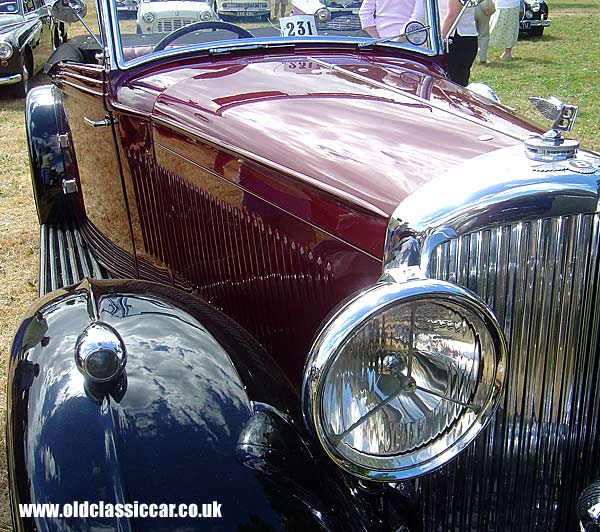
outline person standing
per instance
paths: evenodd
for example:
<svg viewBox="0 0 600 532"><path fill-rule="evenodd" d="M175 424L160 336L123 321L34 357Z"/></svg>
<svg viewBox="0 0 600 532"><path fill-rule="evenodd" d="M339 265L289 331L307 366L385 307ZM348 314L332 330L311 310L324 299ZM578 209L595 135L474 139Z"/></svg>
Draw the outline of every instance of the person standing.
<svg viewBox="0 0 600 532"><path fill-rule="evenodd" d="M279 19L285 17L285 14L287 6L287 0L274 0L274 9L273 16L271 20Z"/></svg>
<svg viewBox="0 0 600 532"><path fill-rule="evenodd" d="M362 29L373 38L389 38L400 36L404 31L406 24L411 21L417 21L424 22L425 17L424 10L424 0L363 0L359 13Z"/></svg>
<svg viewBox="0 0 600 532"><path fill-rule="evenodd" d="M490 44L495 47L500 48L504 48L504 52L500 56L500 60L510 60L513 58L512 53L512 48L517 44L519 29L519 12L520 0L496 0L496 12L492 21L490 33Z"/></svg>
<svg viewBox="0 0 600 532"><path fill-rule="evenodd" d="M440 16L442 23L442 36L450 38L450 43L448 49L448 75L451 80L460 85L467 86L470 78L470 70L477 54L478 44L478 34L475 19L474 8L469 7L460 14L463 6L458 0L440 0L439 4ZM452 34L448 35L454 22L460 15L460 18Z"/></svg>
<svg viewBox="0 0 600 532"><path fill-rule="evenodd" d="M495 11L495 6L493 0L488 0L478 4L475 9L475 19L478 36L479 60L481 64L487 64L487 53L490 37L490 22L491 16Z"/></svg>

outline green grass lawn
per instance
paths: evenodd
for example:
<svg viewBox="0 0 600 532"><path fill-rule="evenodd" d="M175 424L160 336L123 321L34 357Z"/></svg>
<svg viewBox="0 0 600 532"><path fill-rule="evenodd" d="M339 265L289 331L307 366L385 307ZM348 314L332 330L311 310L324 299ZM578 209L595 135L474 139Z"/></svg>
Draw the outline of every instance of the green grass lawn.
<svg viewBox="0 0 600 532"><path fill-rule="evenodd" d="M544 121L528 101L528 96L556 96L565 102L579 104L579 118L571 135L581 140L583 147L599 151L600 145L600 0L565 0L559 1L548 0L551 23L541 38L521 38L513 50L514 61L505 62L498 59L501 50L489 48L487 65L479 65L478 60L473 67L471 81L485 82L492 87L504 103L517 109L520 113L539 122Z"/></svg>

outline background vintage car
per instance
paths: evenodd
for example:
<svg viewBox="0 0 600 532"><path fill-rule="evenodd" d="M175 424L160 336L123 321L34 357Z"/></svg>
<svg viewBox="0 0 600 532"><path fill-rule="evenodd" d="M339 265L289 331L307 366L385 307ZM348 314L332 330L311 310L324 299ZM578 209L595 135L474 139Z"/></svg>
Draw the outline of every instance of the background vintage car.
<svg viewBox="0 0 600 532"><path fill-rule="evenodd" d="M201 0L143 0L139 5L137 9L137 17L136 30L138 33L149 34L169 33L183 27L197 22L214 20L215 16L208 2Z"/></svg>
<svg viewBox="0 0 600 532"><path fill-rule="evenodd" d="M30 78L41 69L53 50L67 36L64 25L55 23L50 14L49 7L41 0L1 0L0 5L0 88L8 87L19 97L23 97L27 92Z"/></svg>
<svg viewBox="0 0 600 532"><path fill-rule="evenodd" d="M443 82L443 76L436 72L426 72L426 75L420 76L414 72L412 68L405 70L398 72L393 73L387 72L382 73L384 74L390 75L390 78L385 78L386 83L389 83L389 86L394 86L393 83L399 84L399 86L405 90L409 94L413 94L413 90L415 95L417 94L421 97L425 96L429 94L426 90L429 82L436 82L439 84L433 86L432 93L437 98L441 98L448 94L451 96L453 95L452 88L450 84L446 85ZM131 414L132 412L131 407L131 403L128 404L127 401L133 397L140 399L144 396L144 386L143 382L133 382L134 387L131 390L131 394L129 397L125 396L125 402L123 403L123 410L119 410L120 413ZM118 318L123 318L123 324L125 318L124 314L127 307L124 303L122 298L113 298L109 296L104 300L108 303L113 300L114 307L109 305L106 311L108 315L108 309L112 312L111 316L115 316ZM346 75L358 73L362 72L369 72L369 76L371 80L376 76L382 72L378 70L371 65L371 70L369 70L369 65L362 64L357 67L356 72L354 72L348 67L344 73ZM436 196L431 192L435 191L435 187L430 187L425 193L425 191L421 194L420 199L416 204L421 206L428 204ZM415 112L416 112L420 109L419 105L425 105L424 112L430 111L437 113L441 110L439 108L429 107L426 102L415 100L408 99L410 100L407 103L406 107L410 108L410 103L413 103ZM223 118L227 119L227 113L232 114L231 111L235 111L237 109L244 109L243 105L234 106L236 105L227 107L228 103L232 102L222 101L218 104L223 107L224 114ZM229 159L226 159L219 171L223 171L223 177L227 178L229 177L233 181L235 178L235 172L225 174L226 169L228 169L227 163L232 164L236 164ZM164 91L165 106L169 105L169 101L170 97L174 95L177 91L177 87L171 87L173 91L170 91L164 86L159 89ZM131 90L131 101L137 101L136 98L140 95L139 86L129 86L124 89L124 92ZM72 307L74 308L76 307L80 309L83 307L81 299L78 300L74 298L79 296L83 293L83 289L81 287L77 294L72 294L76 297L68 300L69 303L73 302ZM296 274L289 276L284 273L276 274L276 276L279 280L283 281L283 285L285 288L285 281L289 282L293 280ZM146 410L145 415L145 420L150 420L153 426L159 428L154 423L159 417L157 413L156 417L152 415L153 410ZM148 394L151 399L148 401L154 404L157 396L158 398L164 391L165 387L161 388L161 392L154 393L156 390L152 386L152 393ZM140 364L140 366L132 366L133 375L138 377L142 375L144 370L143 364ZM167 399L171 398L175 392L174 390L175 388L172 381L168 381L165 383L169 385L167 389L170 394L165 394ZM320 76L325 75L320 64L317 69L313 63L311 70L315 70L317 72L312 72L311 76ZM237 72L243 72L245 70L237 67L244 65L231 65L235 67L230 70L226 79L232 79L228 77L233 75ZM197 412L194 408L194 404L182 403L180 399L179 404L185 405L187 411L196 414ZM98 419L97 417L84 417L82 416L81 420L83 424L84 423L89 423L96 420L101 421L102 418ZM135 289L126 285L125 284L125 289L132 300L134 299ZM210 79L210 73L211 74L214 74L214 72L198 72L199 76L199 79ZM155 362L160 355L160 353L153 353L149 352L146 360L151 361L153 356ZM448 200L453 197L451 194L452 191L444 190L442 195L444 198L444 200ZM69 76L69 71L68 67L62 72L66 77L65 79L70 82L71 82L74 76ZM166 81L170 78L164 77L166 78L154 80L158 82L156 85L149 87L150 90L154 90L159 86L161 81ZM116 409L120 408L116 405L121 405L118 401L124 398L118 399L119 395L115 392L114 407ZM48 449L53 449L56 442L49 438L44 441L49 443ZM74 397L66 395L65 399L66 399L65 403L56 406L63 407L69 407L68 400ZM137 288L145 289L145 292L141 293L152 293L152 290L149 290L147 285L142 284ZM466 95L460 92L460 96L458 95L455 96L456 99L455 104L462 100ZM235 380L235 375L231 375L234 386L241 388L239 381ZM470 143L469 145L460 145L468 152L474 149ZM205 111L201 111L199 115L196 115L196 118L202 120L200 119L206 118ZM250 65L246 65L246 70L250 66L256 70L260 68L260 64L256 65L251 63ZM342 222L352 224L352 217L348 218L341 219ZM161 426L159 430L168 430L169 426L168 422ZM41 424L37 426L44 431L48 431L48 426ZM463 461L458 470L457 476L460 478L462 474L460 467L464 467L464 463ZM189 403L193 403L192 399L196 399L196 395L190 395L185 398L190 399ZM143 146L145 141L149 139L138 139L138 145ZM181 196L171 196L171 200L175 206L177 200L176 198ZM167 241L170 235L163 235L163 239L160 241L164 243ZM295 62L293 61L284 61L285 65L292 66ZM335 264L336 268L332 271L340 271L336 269L344 262L340 261ZM67 419L64 421L69 421L76 429L77 425L72 418L70 421ZM248 102L246 98L246 103L250 104L249 106L255 103L261 104L260 99L258 102L252 101ZM56 241L53 239L52 241L56 243L60 241L63 237L59 235L55 235L58 237ZM270 95L274 100L269 100L269 103L273 104L277 101L274 99L275 95L271 94ZM439 497L443 497L445 502L450 501L450 497L446 498L447 497L443 494ZM96 414L100 409L94 410L93 407L90 409L90 413ZM181 411L177 411L180 420L184 413L183 409ZM99 198L98 207L102 207L104 205L101 198ZM521 162L521 159L516 154L516 149L515 152L515 159L517 162ZM474 239L475 244L472 249L476 249L478 239L476 236ZM69 316L65 313L66 320L65 318L64 323L69 323ZM169 209L166 209L167 220L172 221L169 217ZM101 291L101 286L94 287L95 292ZM299 274L298 279L310 279L310 277L304 277ZM51 408L47 411L49 415L56 411ZM422 66L422 63L420 61L416 61L416 67ZM342 153L341 156L347 159L349 155L346 153ZM369 88L373 87L373 80L369 83L371 84L365 85ZM58 317L59 313L57 310L51 317ZM425 165L421 164L422 165L417 165L420 172ZM342 84L344 78L340 78L337 82L338 84ZM127 465L134 462L136 457L134 455L131 460ZM310 64L310 61L302 61L298 63L306 64ZM292 68L286 69L289 75L294 69ZM151 196L149 201L155 200L158 196ZM230 204L234 202L235 198L234 199L228 198L224 198L229 200ZM169 248L169 253L173 252L176 248L174 247ZM152 188L151 187L147 187L142 191L147 192ZM184 367L182 372L177 372L177 376L178 375L184 374L185 369ZM158 380L158 384L164 385L165 381ZM464 515L460 510L457 510L455 514ZM147 327L150 329L155 329L159 330L161 327ZM68 233L63 233L65 239L68 240ZM69 94L67 92L67 100L69 97L73 97L73 93ZM126 114L118 111L120 118ZM449 508L444 504L445 508L442 511L447 512ZM80 73L75 67L71 72ZM357 83L359 79L366 83L366 80L363 78L357 78ZM229 223L236 223L231 221L227 218L223 218ZM352 515L348 516L348 513L342 512L344 516L353 517ZM90 443L94 444L94 439L90 437ZM212 287L208 287L216 289L223 288L218 286ZM218 209L222 204L217 204L214 206ZM253 212L260 212L256 206ZM165 401L167 405L171 406L173 403ZM182 91L181 96L182 98L184 96L186 91ZM212 119L217 120L218 116L216 117L210 115ZM140 85L147 81L144 77ZM389 92L385 92L386 96L392 96ZM344 229L343 223L339 229L340 231ZM481 270L477 270L476 263L472 265L475 267L476 272ZM170 212L177 212L179 215L182 212L173 210ZM131 439L132 440L127 440L131 443L135 443L135 440ZM298 94L290 94L290 96L301 96ZM355 92L359 92L356 86L354 86ZM463 280L464 284L468 284L468 280ZM137 435L129 433L127 436L135 436ZM65 467L66 471L72 470L71 468ZM506 205L503 205L503 207L509 207L510 210L510 204ZM61 407L56 410L64 412ZM515 464L515 469L519 470L518 469L518 464ZM228 86L224 83L223 84L223 89ZM482 239L486 239L485 234L482 235ZM89 400L92 404L93 395ZM240 497L243 498L245 494L241 493ZM279 71L273 68L273 72L279 72ZM97 117L99 122L101 118L101 115ZM267 280L270 278L266 276L263 280ZM161 294L151 294L157 297ZM181 320L181 314L176 318ZM385 496L391 496L389 491ZM300 65L296 65L300 67L295 70L301 70ZM41 349L40 355L45 353ZM336 500L336 507L340 507ZM186 299L182 296L176 296L183 299ZM166 178L165 181L168 182L170 178ZM99 212L93 214L101 215L101 213ZM489 138L488 141L482 140L479 142L488 142ZM448 101L454 101L450 97ZM479 285L475 289L480 290ZM190 487L192 487L194 483L190 483ZM547 522L544 522L544 526L547 526ZM463 245L466 245L464 239L463 241ZM523 260L525 262L530 263L529 259L528 261ZM515 207L513 210L520 210ZM190 211L183 211L184 214ZM490 215L494 214L493 212L489 212ZM292 77L292 81L295 81L294 77ZM339 87L339 85L334 85L334 87ZM244 286L241 282L239 286ZM166 294L162 294L163 299ZM135 303L136 305L140 302L136 301ZM184 317L189 319L189 315ZM198 377L195 373L193 377ZM43 398L40 394L36 397L41 397ZM187 454L182 454L182 456L187 456ZM427 140L426 135L423 139ZM161 478L162 482L166 479ZM185 80L179 80L183 83ZM52 479L52 475L50 475L50 480ZM498 111L494 108L494 112ZM462 156L466 157L469 155L464 155ZM486 165L482 165L484 169ZM135 179L139 179L138 175ZM519 208L523 206L519 204ZM566 219L564 223L568 223ZM257 235L261 235L260 231ZM305 271L302 275L306 275ZM558 273L557 275L559 276L562 274ZM52 431L44 433L48 434ZM64 454L60 456L64 458ZM168 86L168 83L163 84ZM97 131L102 131L101 128ZM252 168L247 169L252 171ZM507 172L507 174L510 173L512 174L512 172ZM456 184L453 181L452 185ZM406 207L410 206L407 203ZM235 227L235 225L231 226L228 227ZM545 233L541 232L546 235L549 233ZM472 271L470 270L466 268L467 271ZM143 299L140 296L139 300ZM56 361L61 364L61 361ZM58 376L58 373L53 374ZM471 112L472 110L470 107L469 109ZM217 166L215 163L215 170ZM55 344L48 344L52 346ZM67 371L69 371L68 366L67 367ZM163 379L168 376L167 374ZM381 79L384 79L383 75ZM186 77L186 80L190 78ZM379 89L383 89L380 86ZM386 90L390 90L388 87ZM322 117L320 117L320 118L322 122ZM472 153L468 154L472 156ZM290 160L294 160L292 157ZM102 167L101 165L96 167ZM175 183L176 181L176 175L175 177ZM295 255L294 258L298 258ZM115 285L115 288L119 289ZM131 308L137 308L136 306ZM198 362L195 359L194 362ZM152 367L155 367L153 363ZM149 442L143 442L145 444ZM203 75L204 74L209 74L209 75ZM226 210L223 214L225 215ZM98 429L97 425L95 428ZM440 116L439 114L435 116ZM240 173L240 178L242 175ZM455 175L454 177L459 177ZM66 300L68 296L64 299ZM156 386L159 388L161 386ZM477 110L479 107L476 107ZM72 122L75 124L75 121ZM474 144L477 146L477 143ZM518 170L520 167L517 167ZM50 397L47 399L50 400ZM392 74L396 74L395 76ZM296 78L299 76L295 76ZM423 82L421 85L421 81ZM264 94L261 96L265 96ZM190 149L190 153L192 153ZM163 178L166 176L162 176ZM498 235L499 237L502 235ZM238 243L236 240L236 244ZM143 379L139 379L140 381ZM212 426L209 428L213 428ZM68 459L68 455L66 458ZM521 258L525 259L524 257ZM111 402L112 405L112 399ZM514 490L514 484L513 487Z"/></svg>
<svg viewBox="0 0 600 532"><path fill-rule="evenodd" d="M138 8L139 0L116 0L117 8L118 12L124 15L129 14L135 15Z"/></svg>
<svg viewBox="0 0 600 532"><path fill-rule="evenodd" d="M531 36L542 36L545 28L550 26L551 22L549 18L549 11L547 2L543 0L521 0L520 9L520 32L525 33Z"/></svg>
<svg viewBox="0 0 600 532"><path fill-rule="evenodd" d="M263 20L268 20L271 14L272 0L213 0L213 9L223 20L227 20L227 17L242 18L260 18Z"/></svg>
<svg viewBox="0 0 600 532"><path fill-rule="evenodd" d="M317 22L317 26L319 30L361 30L361 24L358 15L362 0L292 0L291 5L291 12L294 14L314 14Z"/></svg>

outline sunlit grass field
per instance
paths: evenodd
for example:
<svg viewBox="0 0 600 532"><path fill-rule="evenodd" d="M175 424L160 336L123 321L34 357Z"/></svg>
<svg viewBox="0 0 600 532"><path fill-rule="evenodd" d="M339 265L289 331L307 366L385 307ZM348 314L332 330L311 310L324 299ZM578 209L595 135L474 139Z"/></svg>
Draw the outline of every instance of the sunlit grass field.
<svg viewBox="0 0 600 532"><path fill-rule="evenodd" d="M596 0L550 0L550 16L553 22L541 39L521 39L514 50L515 59L509 63L498 60L501 51L490 48L487 66L473 65L472 80L488 83L506 104L539 122L543 121L527 100L530 95L543 96L555 95L565 101L580 104L579 119L573 133L587 148L600 151L600 32L598 26L600 19L600 2ZM0 101L0 228L0 357L0 419L4 420L6 364L13 332L26 308L36 297L37 283L38 226L31 191L24 127L24 102L1 96ZM7 493L4 442L3 435L0 440L0 532L11 530ZM39 84L49 82L42 74L34 81ZM95 13L91 8L87 21L92 22ZM73 26L70 34L81 33L81 29ZM124 22L135 29L135 21ZM2 421L0 434L4 435L4 426Z"/></svg>
<svg viewBox="0 0 600 532"><path fill-rule="evenodd" d="M566 102L580 105L578 120L573 135L582 141L582 145L600 151L600 0L549 0L551 27L546 29L542 38L520 39L513 51L514 60L506 62L499 59L501 51L490 47L487 65L480 65L477 60L472 70L471 81L480 81L489 84L507 105L514 107L525 116L539 121L539 115L526 99L530 96L545 96L554 95Z"/></svg>

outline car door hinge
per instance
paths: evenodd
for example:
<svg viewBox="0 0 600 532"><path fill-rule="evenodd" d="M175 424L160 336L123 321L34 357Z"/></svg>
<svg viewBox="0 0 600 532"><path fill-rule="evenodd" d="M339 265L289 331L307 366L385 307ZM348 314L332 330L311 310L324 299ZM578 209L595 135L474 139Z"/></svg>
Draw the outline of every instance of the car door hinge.
<svg viewBox="0 0 600 532"><path fill-rule="evenodd" d="M77 192L78 188L77 189L77 184L75 179L63 179L62 182L62 186L63 192L66 196L67 195Z"/></svg>
<svg viewBox="0 0 600 532"><path fill-rule="evenodd" d="M70 142L69 135L67 134L58 134L57 137L57 144L59 148L66 148L70 146Z"/></svg>

